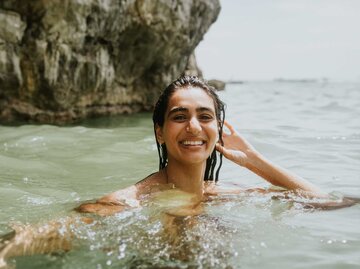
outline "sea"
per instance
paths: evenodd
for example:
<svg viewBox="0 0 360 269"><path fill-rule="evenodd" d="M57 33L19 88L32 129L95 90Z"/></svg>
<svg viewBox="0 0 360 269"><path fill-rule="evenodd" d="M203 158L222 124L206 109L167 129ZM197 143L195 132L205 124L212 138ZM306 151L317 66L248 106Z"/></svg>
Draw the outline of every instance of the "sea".
<svg viewBox="0 0 360 269"><path fill-rule="evenodd" d="M65 268L306 268L360 268L360 203L351 207L333 210L306 209L295 199L279 199L270 194L243 193L215 198L204 205L204 211L201 215L177 220L175 238L166 235L161 209L150 203L141 208L130 209L109 217L97 218L93 224L74 227L73 247L70 251L12 258L7 262L18 269ZM93 200L113 191L132 185L158 169L158 159L150 112L138 114L91 119L72 125L60 126L16 123L12 125L0 125L0 236L11 231L14 225L42 225L75 214L72 209L85 201ZM344 196L360 197L360 82L305 81L251 81L227 85L224 91L218 93L226 105L226 119L260 152L268 159L311 182L335 199L340 199ZM244 188L269 188L269 183L242 167L225 160L220 175L219 184Z"/></svg>

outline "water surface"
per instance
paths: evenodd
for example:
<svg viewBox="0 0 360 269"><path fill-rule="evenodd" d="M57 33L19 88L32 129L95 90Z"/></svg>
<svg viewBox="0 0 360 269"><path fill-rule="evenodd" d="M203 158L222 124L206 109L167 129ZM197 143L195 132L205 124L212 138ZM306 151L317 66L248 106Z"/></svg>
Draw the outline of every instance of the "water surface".
<svg viewBox="0 0 360 269"><path fill-rule="evenodd" d="M72 251L58 255L40 255L15 259L16 268L227 268L360 268L360 205L334 211L305 211L295 203L273 199L267 195L242 194L212 201L205 205L205 213L190 221L186 219L180 223L179 243L173 244L164 236L160 213L153 207L131 210L111 217L99 219L96 225L85 226L76 230L78 238ZM0 234L9 231L9 224L15 221L35 223L68 215L73 207L86 200L90 200L134 183L156 170L158 166L157 152L154 140L150 113L91 120L75 126L62 127L45 125L0 126ZM355 83L302 83L258 82L238 85L229 85L220 95L227 104L227 119L261 152L271 160L306 178L324 190L340 198L344 194L360 196L360 85ZM267 183L244 169L225 161L221 174L221 181L242 186L267 187Z"/></svg>

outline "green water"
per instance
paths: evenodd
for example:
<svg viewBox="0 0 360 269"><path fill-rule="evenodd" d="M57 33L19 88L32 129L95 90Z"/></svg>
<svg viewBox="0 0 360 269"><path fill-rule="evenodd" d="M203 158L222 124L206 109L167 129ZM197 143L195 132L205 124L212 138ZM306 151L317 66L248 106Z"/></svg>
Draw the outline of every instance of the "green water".
<svg viewBox="0 0 360 269"><path fill-rule="evenodd" d="M164 235L161 210L153 206L131 210L106 218L99 218L95 225L76 227L73 250L55 255L40 255L16 258L10 261L18 268L269 268L359 268L360 232L360 205L336 211L305 211L294 202L275 200L266 195L249 195L243 194L215 200L206 204L204 214L197 216L191 226L188 219L180 221L179 241L175 245ZM9 226L13 221L36 223L69 215L75 206L134 183L157 170L158 162L150 114L145 113L136 115L90 120L75 126L24 125L0 127L0 234L9 231ZM276 83L269 82L227 86L227 90L219 94L227 104L227 117L258 150L275 162L308 179L324 190L339 196L344 194L358 195L360 191L360 121L360 84L342 83L323 84L311 83L306 84ZM267 187L267 183L242 168L225 161L221 174L221 181L242 186Z"/></svg>
<svg viewBox="0 0 360 269"><path fill-rule="evenodd" d="M12 219L23 221L37 220L39 212L50 213L63 207L67 209L80 201L93 199L113 190L129 185L151 173L157 166L157 161L150 118L151 114L142 114L134 116L128 116L109 119L99 119L84 123L80 126L68 127L61 127L44 125L40 126L26 125L15 127L1 127L1 136L0 149L2 153L0 157L0 174L1 180L2 208L0 217L2 226Z"/></svg>

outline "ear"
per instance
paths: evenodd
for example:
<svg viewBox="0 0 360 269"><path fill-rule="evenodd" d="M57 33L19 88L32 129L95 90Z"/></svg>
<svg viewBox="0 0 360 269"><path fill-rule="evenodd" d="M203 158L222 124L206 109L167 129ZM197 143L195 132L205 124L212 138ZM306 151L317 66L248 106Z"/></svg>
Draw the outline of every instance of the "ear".
<svg viewBox="0 0 360 269"><path fill-rule="evenodd" d="M155 129L156 135L156 139L157 141L160 145L164 143L164 141L162 133L162 128L157 124L156 123Z"/></svg>

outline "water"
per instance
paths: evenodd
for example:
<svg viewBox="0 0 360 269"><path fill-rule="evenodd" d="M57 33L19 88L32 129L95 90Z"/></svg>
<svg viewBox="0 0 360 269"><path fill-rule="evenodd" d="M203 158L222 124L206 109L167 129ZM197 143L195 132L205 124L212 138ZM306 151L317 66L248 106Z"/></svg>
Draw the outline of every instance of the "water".
<svg viewBox="0 0 360 269"><path fill-rule="evenodd" d="M360 262L360 222L359 205L334 211L306 211L293 202L272 199L267 195L242 194L228 196L223 199L216 199L206 204L204 214L195 218L179 220L176 243L163 232L163 219L160 210L150 206L143 209L134 209L108 218L99 218L95 224L75 228L76 239L73 250L55 255L40 255L16 258L11 261L18 268L269 268L360 268ZM131 184L155 171L158 165L150 114L144 114L88 121L76 126L61 127L45 125L0 126L0 234L9 231L9 224L16 222L27 223L36 223L69 215L72 208L86 200L90 200ZM261 152L271 160L306 178L324 190L336 196L360 194L360 85L355 83L315 83L256 82L239 85L230 85L220 95L227 104L227 119ZM221 181L245 186L266 187L267 183L242 168L225 161L221 174Z"/></svg>

